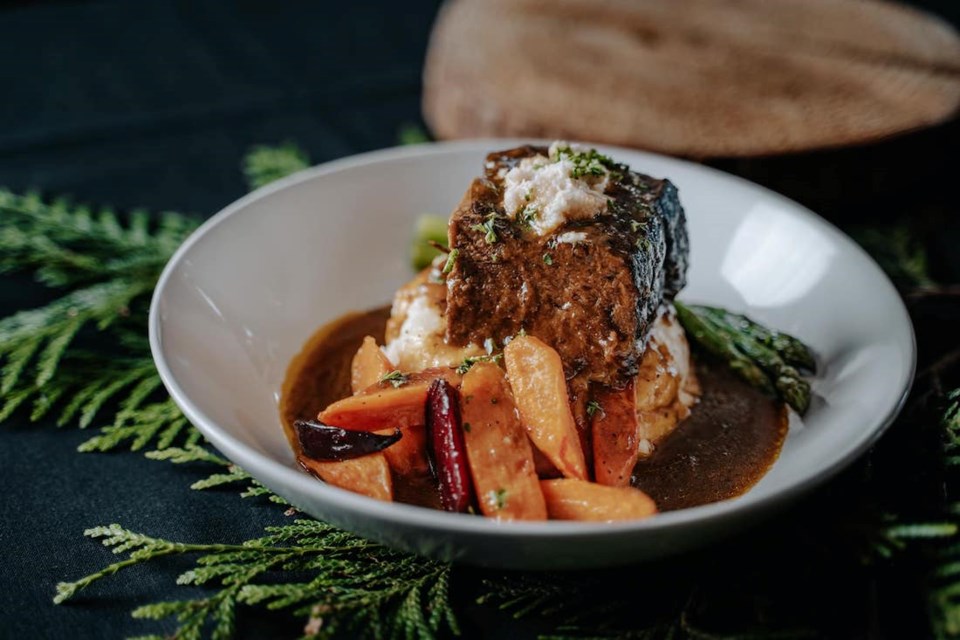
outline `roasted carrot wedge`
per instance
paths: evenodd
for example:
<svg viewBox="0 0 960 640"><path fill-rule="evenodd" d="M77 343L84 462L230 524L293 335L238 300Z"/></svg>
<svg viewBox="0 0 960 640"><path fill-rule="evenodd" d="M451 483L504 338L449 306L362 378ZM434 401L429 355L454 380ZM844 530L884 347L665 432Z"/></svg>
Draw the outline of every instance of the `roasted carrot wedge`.
<svg viewBox="0 0 960 640"><path fill-rule="evenodd" d="M351 370L351 384L353 393L355 394L375 384L385 375L395 368L376 343L375 338L366 335L360 348L353 359Z"/></svg>
<svg viewBox="0 0 960 640"><path fill-rule="evenodd" d="M637 419L634 384L632 380L621 390L604 389L593 397L596 403L592 418L592 437L595 480L600 484L612 486L625 486L629 484L631 474L639 456L639 425Z"/></svg>
<svg viewBox="0 0 960 640"><path fill-rule="evenodd" d="M400 476L419 475L429 474L430 470L426 452L426 437L424 425L411 425L403 430L403 438L393 445L383 450L391 469ZM390 433L388 431L377 433Z"/></svg>
<svg viewBox="0 0 960 640"><path fill-rule="evenodd" d="M614 487L573 479L542 480L540 484L545 500L550 519L594 521L608 521L646 518L657 513L657 509L653 500L645 493L632 487Z"/></svg>
<svg viewBox="0 0 960 640"><path fill-rule="evenodd" d="M458 385L460 377L452 368L436 368L409 375L396 374L392 379L376 383L357 394L332 403L318 415L318 419L325 424L348 429L371 431L398 428L402 429L424 424L427 391L431 382L440 377L447 379L451 384Z"/></svg>
<svg viewBox="0 0 960 640"><path fill-rule="evenodd" d="M532 449L527 436L519 420L510 390L502 370L494 364L482 363L473 366L464 377L461 388L461 413L468 460L481 512L486 516L502 520L545 520L547 516L546 508L536 472Z"/></svg>
<svg viewBox="0 0 960 640"><path fill-rule="evenodd" d="M570 409L564 373L560 357L556 351L535 337L529 336L518 336L505 347L504 353L507 372L523 425L535 446L567 477L582 479L587 477L584 456L574 419Z"/></svg>
<svg viewBox="0 0 960 640"><path fill-rule="evenodd" d="M425 474L429 472L429 463L426 456L425 433L422 425L412 425L404 430L403 438L383 451L391 469L399 475L408 475L414 473ZM377 383L395 368L380 348L373 337L367 336L353 359L351 371L352 392L356 394ZM382 435L389 435L393 431L383 430Z"/></svg>
<svg viewBox="0 0 960 640"><path fill-rule="evenodd" d="M313 475L328 483L341 488L373 498L385 501L392 501L393 491L390 469L383 454L377 453L353 459L336 462L319 462L301 455L297 457L300 465Z"/></svg>

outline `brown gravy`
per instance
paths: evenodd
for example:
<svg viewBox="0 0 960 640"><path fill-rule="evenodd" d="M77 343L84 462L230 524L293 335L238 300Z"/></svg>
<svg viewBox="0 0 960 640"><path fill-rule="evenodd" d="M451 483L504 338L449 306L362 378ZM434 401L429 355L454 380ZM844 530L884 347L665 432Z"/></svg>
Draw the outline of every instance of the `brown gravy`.
<svg viewBox="0 0 960 640"><path fill-rule="evenodd" d="M664 512L713 502L741 495L763 476L779 455L787 429L787 413L781 404L743 383L722 365L698 364L697 370L703 389L701 400L686 420L660 444L651 456L637 464L632 479L633 484L650 495ZM350 364L365 335L373 335L382 345L389 306L366 312L352 313L321 327L307 342L301 352L290 364L282 390L281 415L288 439L296 451L298 444L292 427L295 420L315 416L323 407L350 394ZM403 479L393 484L397 501L436 507L436 491L426 479Z"/></svg>

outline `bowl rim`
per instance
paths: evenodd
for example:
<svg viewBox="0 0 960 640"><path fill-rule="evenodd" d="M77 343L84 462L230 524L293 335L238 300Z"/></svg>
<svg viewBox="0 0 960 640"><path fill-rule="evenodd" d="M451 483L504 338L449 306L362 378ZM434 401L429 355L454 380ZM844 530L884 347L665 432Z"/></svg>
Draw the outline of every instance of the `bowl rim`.
<svg viewBox="0 0 960 640"><path fill-rule="evenodd" d="M900 294L880 267L860 246L830 222L800 204L761 185L717 169L689 161L642 150L586 142L581 143L607 152L645 156L662 163L685 167L760 191L764 196L788 204L788 209L865 259L875 269L882 285L895 300L909 335L908 365L901 373L898 385L902 391L873 430L860 432L859 437L824 464L793 483L763 496L751 498L749 490L740 496L680 510L664 512L647 519L613 522L577 522L573 521L503 522L467 514L451 513L402 503L384 502L326 484L237 440L192 402L167 365L161 338L160 299L182 260L199 240L249 205L298 184L370 164L467 151L480 153L523 144L550 144L549 140L522 138L483 138L478 139L424 143L376 150L337 159L313 166L264 186L232 202L201 224L177 249L164 267L153 292L149 313L148 330L152 356L164 386L182 412L221 453L270 488L289 487L298 494L312 493L332 508L416 528L442 529L448 532L507 538L515 537L620 536L624 534L656 531L665 532L707 521L719 521L769 510L779 504L784 504L826 482L859 457L883 435L901 411L911 390L916 368L917 353L915 330Z"/></svg>

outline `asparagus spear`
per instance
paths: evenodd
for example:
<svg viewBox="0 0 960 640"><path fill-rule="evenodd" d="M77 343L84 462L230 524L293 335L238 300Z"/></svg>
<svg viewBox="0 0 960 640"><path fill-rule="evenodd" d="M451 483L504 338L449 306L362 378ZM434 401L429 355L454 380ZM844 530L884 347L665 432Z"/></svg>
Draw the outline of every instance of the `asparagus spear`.
<svg viewBox="0 0 960 640"><path fill-rule="evenodd" d="M816 364L812 351L800 340L787 334L771 330L751 320L745 316L714 307L698 306L706 315L721 323L726 324L754 338L760 343L778 353L786 363L805 371L815 372Z"/></svg>
<svg viewBox="0 0 960 640"><path fill-rule="evenodd" d="M696 307L690 308L678 302L674 302L678 317L686 332L703 348L712 354L722 359L747 382L763 391L772 395L776 395L776 390L763 370L738 350L728 333L716 330L712 324L707 322L703 316L696 313Z"/></svg>
<svg viewBox="0 0 960 640"><path fill-rule="evenodd" d="M815 361L812 351L797 338L765 328L744 316L713 307L694 305L688 306L675 301L678 317L684 328L698 345L724 361L747 382L765 392L780 398L802 415L810 406L810 385L801 375L797 368L814 371Z"/></svg>

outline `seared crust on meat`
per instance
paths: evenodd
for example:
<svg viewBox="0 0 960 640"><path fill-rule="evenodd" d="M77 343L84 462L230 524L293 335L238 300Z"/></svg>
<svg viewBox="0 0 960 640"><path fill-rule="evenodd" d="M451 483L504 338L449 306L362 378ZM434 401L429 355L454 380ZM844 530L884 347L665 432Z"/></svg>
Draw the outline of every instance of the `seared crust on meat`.
<svg viewBox="0 0 960 640"><path fill-rule="evenodd" d="M550 234L539 236L508 216L503 207L503 175L523 158L549 154L546 148L527 146L488 155L484 177L475 179L449 221L449 245L459 253L447 281L446 338L451 345L482 344L489 338L499 345L522 330L543 340L559 352L568 377L620 387L637 374L649 331L663 301L671 299L685 284L688 245L684 215L673 184L631 171L624 165L610 165L604 195L609 199L606 208L594 218L567 221ZM490 224L497 240L491 242ZM563 241L572 234L576 241Z"/></svg>

